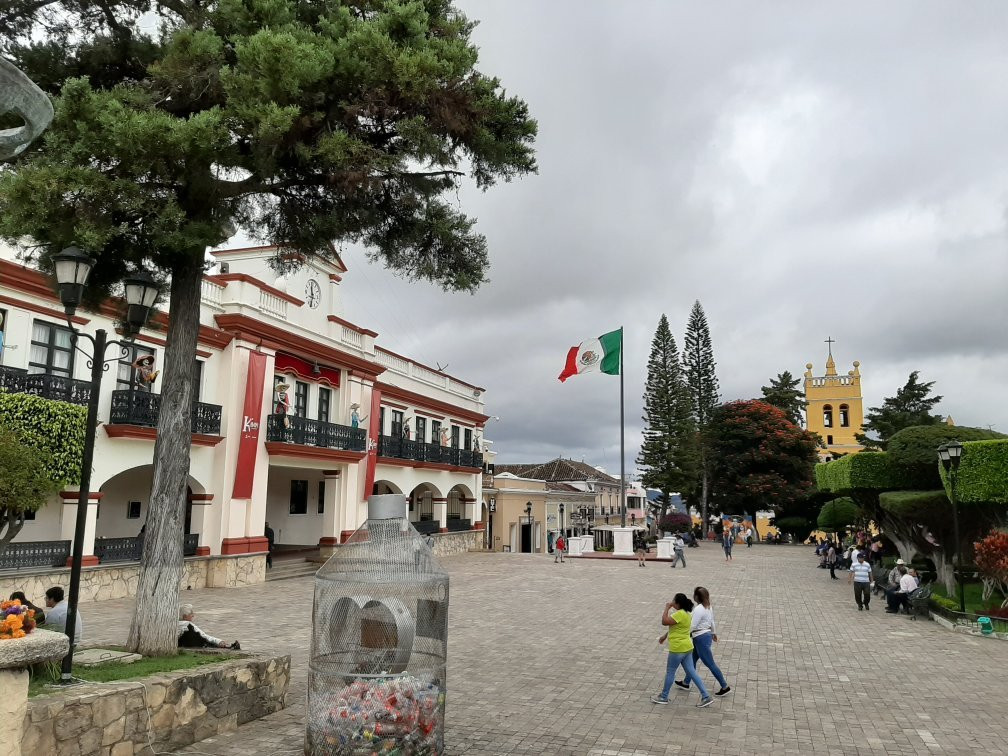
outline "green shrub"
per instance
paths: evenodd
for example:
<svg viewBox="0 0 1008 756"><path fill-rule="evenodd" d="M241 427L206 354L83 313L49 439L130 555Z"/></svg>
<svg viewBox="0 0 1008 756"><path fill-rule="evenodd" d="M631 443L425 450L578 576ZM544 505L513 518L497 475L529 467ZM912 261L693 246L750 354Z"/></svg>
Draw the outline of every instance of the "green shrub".
<svg viewBox="0 0 1008 756"><path fill-rule="evenodd" d="M824 504L818 515L817 522L818 529L827 532L833 532L858 523L864 516L862 511L853 500L847 497L840 497Z"/></svg>
<svg viewBox="0 0 1008 756"><path fill-rule="evenodd" d="M1008 504L1008 439L975 441L964 443L956 488L957 500L964 503L988 503ZM941 480L947 491L951 491L947 473L941 469Z"/></svg>
<svg viewBox="0 0 1008 756"><path fill-rule="evenodd" d="M917 521L933 521L945 517L951 517L952 513L950 500L943 489L936 491L893 491L882 493L879 498L880 506L895 517L912 522Z"/></svg>
<svg viewBox="0 0 1008 756"><path fill-rule="evenodd" d="M816 466L816 480L820 490L836 493L846 493L856 489L889 490L903 488L908 481L907 476L898 470L894 470L890 464L888 452L860 452L847 455L828 463L821 463Z"/></svg>
<svg viewBox="0 0 1008 756"><path fill-rule="evenodd" d="M950 611L959 612L959 602L956 600L950 599L943 596L932 594L931 598L931 602L935 605Z"/></svg>
<svg viewBox="0 0 1008 756"><path fill-rule="evenodd" d="M48 472L51 478L63 485L79 483L81 461L83 453L86 421L86 407L47 399L28 394L17 394L0 391L0 426L5 426L16 434L21 443L39 452L48 459L51 466Z"/></svg>
<svg viewBox="0 0 1008 756"><path fill-rule="evenodd" d="M964 443L974 441L1006 438L1004 434L983 428L938 425L916 426L903 429L892 436L887 445L890 466L899 474L903 476L906 487L921 490L930 490L941 486L937 448L942 444L957 440Z"/></svg>

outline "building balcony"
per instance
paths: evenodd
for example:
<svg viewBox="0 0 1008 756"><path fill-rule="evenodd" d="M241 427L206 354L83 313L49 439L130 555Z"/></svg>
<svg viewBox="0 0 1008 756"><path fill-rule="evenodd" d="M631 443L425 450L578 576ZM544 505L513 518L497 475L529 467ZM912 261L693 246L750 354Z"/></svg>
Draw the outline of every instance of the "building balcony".
<svg viewBox="0 0 1008 756"><path fill-rule="evenodd" d="M395 436L379 436L378 457L409 460L426 463L441 464L457 467L473 468L480 470L483 466L483 455L479 452L400 438Z"/></svg>
<svg viewBox="0 0 1008 756"><path fill-rule="evenodd" d="M79 405L87 405L90 399L90 382L51 374L38 373L33 375L26 370L7 366L0 366L0 388L11 393L31 394L47 399L67 402Z"/></svg>
<svg viewBox="0 0 1008 756"><path fill-rule="evenodd" d="M358 452L366 452L366 429L346 426L289 414L272 414L267 417L266 441Z"/></svg>
<svg viewBox="0 0 1008 756"><path fill-rule="evenodd" d="M109 423L113 425L119 424L153 428L157 426L161 399L160 394L136 389L132 390L113 390L112 395L110 417ZM191 419L191 432L197 435L220 435L222 407L218 405L197 402L193 404Z"/></svg>

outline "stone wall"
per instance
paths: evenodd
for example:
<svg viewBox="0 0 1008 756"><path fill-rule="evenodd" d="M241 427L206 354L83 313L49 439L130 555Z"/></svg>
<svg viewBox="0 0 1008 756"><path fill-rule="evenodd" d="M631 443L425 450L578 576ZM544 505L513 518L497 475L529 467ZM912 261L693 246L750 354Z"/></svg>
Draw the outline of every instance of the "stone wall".
<svg viewBox="0 0 1008 756"><path fill-rule="evenodd" d="M207 587L233 587L264 582L265 578L265 555L243 555L206 556L186 558L180 589L199 589ZM86 567L81 571L80 602L92 602L129 597L136 594L139 575L139 563L126 563ZM5 598L16 590L24 591L29 600L40 606L44 604L44 591L53 586L69 587L70 568L53 569L9 571L0 572L0 596Z"/></svg>
<svg viewBox="0 0 1008 756"><path fill-rule="evenodd" d="M443 557L464 553L481 548L483 541L483 530L464 531L432 534L434 541L432 549L436 557Z"/></svg>
<svg viewBox="0 0 1008 756"><path fill-rule="evenodd" d="M250 657L144 678L140 681L78 685L29 699L21 742L22 753L51 756L130 756L135 753L151 754L149 744L153 743L155 752L179 748L221 733L234 730L240 725L284 708L290 673L290 657Z"/></svg>

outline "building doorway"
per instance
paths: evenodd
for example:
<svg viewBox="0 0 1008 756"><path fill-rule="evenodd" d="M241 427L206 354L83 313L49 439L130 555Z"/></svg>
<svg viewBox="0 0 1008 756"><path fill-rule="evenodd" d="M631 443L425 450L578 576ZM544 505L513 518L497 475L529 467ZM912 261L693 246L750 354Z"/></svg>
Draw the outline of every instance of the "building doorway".
<svg viewBox="0 0 1008 756"><path fill-rule="evenodd" d="M532 524L527 521L522 523L521 522L520 549L520 553L532 553Z"/></svg>

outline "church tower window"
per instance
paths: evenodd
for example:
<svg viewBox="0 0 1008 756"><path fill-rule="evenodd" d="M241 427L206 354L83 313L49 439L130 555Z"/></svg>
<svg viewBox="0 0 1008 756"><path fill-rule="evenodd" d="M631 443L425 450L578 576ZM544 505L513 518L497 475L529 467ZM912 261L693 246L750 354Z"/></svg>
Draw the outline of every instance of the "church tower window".
<svg viewBox="0 0 1008 756"><path fill-rule="evenodd" d="M849 427L849 407L845 404L841 404L839 408L840 427Z"/></svg>
<svg viewBox="0 0 1008 756"><path fill-rule="evenodd" d="M831 405L827 404L823 406L823 421L824 427L828 428L833 427L833 410Z"/></svg>

